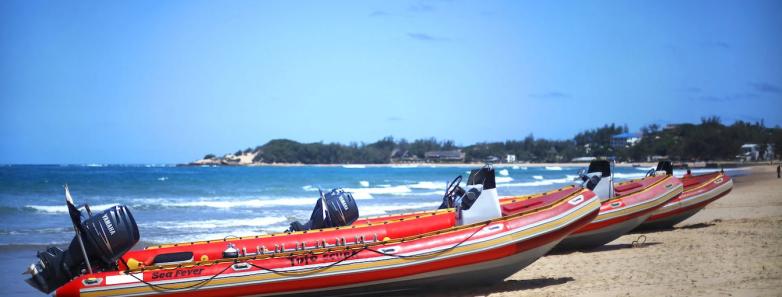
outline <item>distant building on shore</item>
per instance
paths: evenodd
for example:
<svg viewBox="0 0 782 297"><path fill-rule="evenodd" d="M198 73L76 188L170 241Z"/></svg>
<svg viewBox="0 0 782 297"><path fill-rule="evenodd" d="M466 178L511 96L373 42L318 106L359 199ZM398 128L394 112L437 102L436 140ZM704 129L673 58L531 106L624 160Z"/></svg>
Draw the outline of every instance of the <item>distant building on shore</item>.
<svg viewBox="0 0 782 297"><path fill-rule="evenodd" d="M506 157L506 162L509 163L515 163L516 161L516 155L514 154L507 154Z"/></svg>
<svg viewBox="0 0 782 297"><path fill-rule="evenodd" d="M774 148L772 144L767 144L764 150L763 146L758 144L749 144L745 144L740 147L740 154L735 157L739 160L743 162L750 161L762 161L760 160L768 161L773 160L774 156Z"/></svg>
<svg viewBox="0 0 782 297"><path fill-rule="evenodd" d="M409 150L406 150L394 149L391 154L390 159L392 163L415 163L420 161L419 157L414 154L410 153Z"/></svg>
<svg viewBox="0 0 782 297"><path fill-rule="evenodd" d="M613 135L611 141L611 146L614 148L624 148L631 147L640 141L642 136L640 133L631 133L627 132L629 133L624 133Z"/></svg>
<svg viewBox="0 0 782 297"><path fill-rule="evenodd" d="M425 153L425 159L428 161L432 161L436 162L441 161L448 161L452 162L456 161L463 162L465 158L465 153L460 150L448 150L446 151L430 151Z"/></svg>

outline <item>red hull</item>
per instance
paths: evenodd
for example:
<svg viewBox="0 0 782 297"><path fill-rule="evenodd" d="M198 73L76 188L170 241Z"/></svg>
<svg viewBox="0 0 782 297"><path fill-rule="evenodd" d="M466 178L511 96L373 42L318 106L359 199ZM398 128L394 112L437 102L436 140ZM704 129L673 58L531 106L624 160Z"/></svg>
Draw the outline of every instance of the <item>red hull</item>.
<svg viewBox="0 0 782 297"><path fill-rule="evenodd" d="M446 227L439 230L386 240L357 242L351 235L345 245L334 245L337 241L326 242L329 246L302 250L244 257L238 259L187 263L162 267L149 267L130 272L151 285L145 284L122 272L104 272L78 277L56 291L58 296L165 295L176 296L226 296L268 294L285 294L295 292L328 291L348 287L363 286L409 279L425 279L432 275L479 269L485 263L498 263L510 259L506 268L512 273L535 260L565 236L592 221L598 214L599 202L590 191L579 189L552 200L549 194L524 200L537 206L524 207L516 213L497 219L467 226ZM194 251L210 244L186 245ZM339 230L360 232L368 226ZM90 278L98 279L96 284L84 284ZM334 231L309 232L313 236ZM544 199L547 203L537 203L534 199ZM178 290L160 290L161 287ZM186 286L195 286L185 291ZM159 287L156 291L150 285Z"/></svg>
<svg viewBox="0 0 782 297"><path fill-rule="evenodd" d="M652 215L644 224L644 226L666 227L670 227L692 215L712 202L726 195L732 191L732 179L723 173L719 172L694 176L685 176L680 178L685 186L684 191L680 196L670 201Z"/></svg>
<svg viewBox="0 0 782 297"><path fill-rule="evenodd" d="M576 231L563 241L556 249L560 250L586 249L598 247L614 240L635 228L643 222L655 211L661 207L668 201L681 194L683 187L681 181L671 176L654 176L622 183L616 185L617 196L601 203L600 213L595 220Z"/></svg>

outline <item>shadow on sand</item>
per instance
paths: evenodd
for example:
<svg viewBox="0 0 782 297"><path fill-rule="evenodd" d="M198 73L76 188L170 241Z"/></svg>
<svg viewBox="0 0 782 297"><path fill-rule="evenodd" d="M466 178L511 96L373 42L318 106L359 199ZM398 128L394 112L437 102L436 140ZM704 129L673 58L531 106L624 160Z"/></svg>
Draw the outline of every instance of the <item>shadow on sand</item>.
<svg viewBox="0 0 782 297"><path fill-rule="evenodd" d="M646 242L636 246L632 244L608 244L597 247L596 248L579 250L573 250L553 251L548 254L550 255L565 255L576 252L589 253L602 252L633 248L642 248L657 245L662 243L660 242Z"/></svg>
<svg viewBox="0 0 782 297"><path fill-rule="evenodd" d="M643 234L659 232L673 231L681 229L687 230L688 229L696 229L705 228L713 226L718 223L722 221L718 219L710 222L690 224L691 225L686 225L679 227L658 227L638 228L632 231L628 234Z"/></svg>
<svg viewBox="0 0 782 297"><path fill-rule="evenodd" d="M681 226L683 227L674 228L674 230L677 229L698 229L710 227L716 225L716 224L712 222L708 222L706 223L698 223L689 225Z"/></svg>
<svg viewBox="0 0 782 297"><path fill-rule="evenodd" d="M427 290L423 290L412 292L407 292L406 296L485 296L494 293L510 292L514 291L536 289L563 284L576 280L571 277L565 277L549 278L545 277L541 278L520 280L507 280L493 285L473 287L474 288L462 288L454 290L437 289Z"/></svg>

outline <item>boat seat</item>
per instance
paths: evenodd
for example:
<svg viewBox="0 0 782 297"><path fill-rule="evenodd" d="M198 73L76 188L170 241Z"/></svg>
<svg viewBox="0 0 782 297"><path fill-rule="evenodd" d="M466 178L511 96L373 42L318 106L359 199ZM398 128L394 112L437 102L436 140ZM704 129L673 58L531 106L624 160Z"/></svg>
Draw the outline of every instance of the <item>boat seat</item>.
<svg viewBox="0 0 782 297"><path fill-rule="evenodd" d="M544 206L544 201L535 200L531 201L526 201L519 203L510 203L502 206L502 210L503 214L507 215L508 214L515 213L523 209L527 209L531 210L539 208Z"/></svg>
<svg viewBox="0 0 782 297"><path fill-rule="evenodd" d="M563 198L568 196L581 190L579 187L571 187L573 188L562 189L550 192L540 196L531 198L517 197L506 197L501 199L502 216L506 216L518 213L524 211L532 211L544 208L552 205L558 202Z"/></svg>
<svg viewBox="0 0 782 297"><path fill-rule="evenodd" d="M615 186L614 189L617 192L625 192L636 189L642 187L642 184L637 182L630 182L632 183L628 183Z"/></svg>
<svg viewBox="0 0 782 297"><path fill-rule="evenodd" d="M703 182L703 180L695 178L687 178L685 179L681 179L684 187L686 188L689 187L699 184Z"/></svg>

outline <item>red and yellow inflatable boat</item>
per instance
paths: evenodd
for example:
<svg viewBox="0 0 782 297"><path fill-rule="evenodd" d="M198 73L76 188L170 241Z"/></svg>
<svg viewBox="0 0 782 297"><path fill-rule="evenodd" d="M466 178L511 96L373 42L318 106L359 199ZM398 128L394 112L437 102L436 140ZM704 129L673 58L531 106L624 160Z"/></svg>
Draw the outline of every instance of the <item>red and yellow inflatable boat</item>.
<svg viewBox="0 0 782 297"><path fill-rule="evenodd" d="M500 281L543 256L562 239L591 222L598 214L600 203L598 197L589 190L576 186L538 195L501 199L497 197L492 168L486 167L472 173L468 182L469 191L446 191L478 194L474 196L464 195L466 203L459 199L448 204L456 207L424 212L360 219L351 225L248 237L160 245L123 253L117 257L115 268L105 268L76 276L55 290L57 296L222 296L305 294L323 295L360 292L366 294L421 287L460 285ZM49 275L38 270L39 275Z"/></svg>

